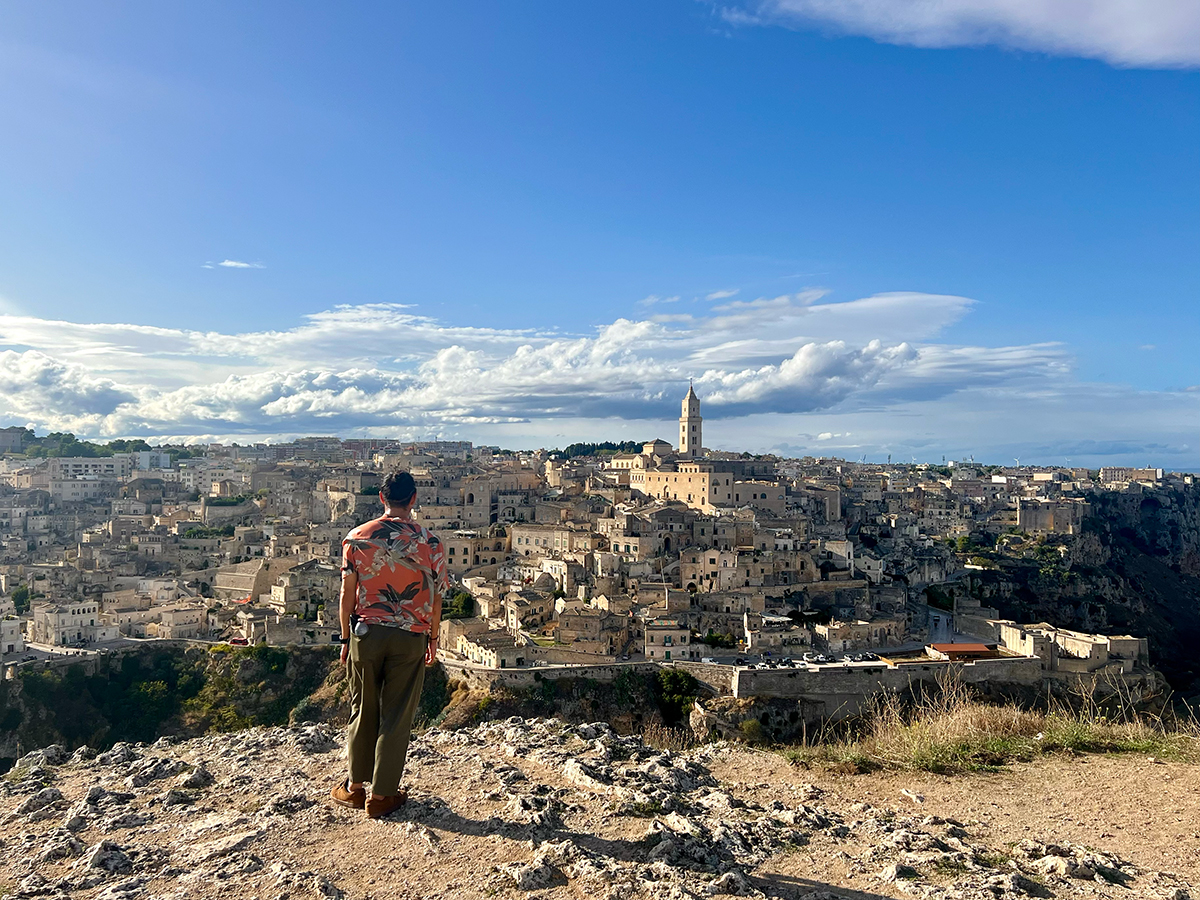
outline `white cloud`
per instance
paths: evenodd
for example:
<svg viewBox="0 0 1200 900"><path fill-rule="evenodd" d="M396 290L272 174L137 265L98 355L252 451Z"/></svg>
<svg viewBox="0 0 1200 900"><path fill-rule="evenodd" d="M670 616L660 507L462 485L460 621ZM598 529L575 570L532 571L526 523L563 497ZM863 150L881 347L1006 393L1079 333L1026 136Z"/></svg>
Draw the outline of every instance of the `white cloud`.
<svg viewBox="0 0 1200 900"><path fill-rule="evenodd" d="M797 294L728 302L707 314L620 318L587 334L465 327L438 321L396 303L334 307L278 331L219 333L115 323L80 323L0 314L0 421L97 436L141 435L254 437L325 433L415 437L444 436L522 444L608 437L635 438L669 433L689 377L704 399L709 445L764 449L828 432L824 452L843 448L934 445L937 434L981 434L975 449L1033 431L1019 407L1049 410L1038 446L1050 446L1049 432L1115 449L1125 423L1093 416L1077 424L1065 396L1078 396L1068 349L1056 343L981 348L947 344L940 333L970 311L973 300L945 295L893 292L837 304L817 289ZM1141 416L1144 442L1173 446L1179 442ZM1173 408L1178 402L1165 394L1146 394L1140 399L1147 409ZM1194 404L1198 393L1178 393Z"/></svg>
<svg viewBox="0 0 1200 900"><path fill-rule="evenodd" d="M1193 0L752 0L720 10L730 24L824 25L890 43L926 47L945 47L991 45L1098 59L1118 66L1178 68L1200 66L1200 5Z"/></svg>
<svg viewBox="0 0 1200 900"><path fill-rule="evenodd" d="M733 297L739 293L739 289L729 289L725 290L720 290L712 292L706 295L705 300L712 301Z"/></svg>
<svg viewBox="0 0 1200 900"><path fill-rule="evenodd" d="M82 367L66 364L38 351L17 352L9 350L0 352L0 415L10 423L27 424L31 422L61 429L95 432L101 429L105 418L125 403L137 401L134 393L119 386L109 379L95 376Z"/></svg>
<svg viewBox="0 0 1200 900"><path fill-rule="evenodd" d="M266 267L259 263L251 263L234 260L226 259L216 264L221 267L241 269L261 269Z"/></svg>
<svg viewBox="0 0 1200 900"><path fill-rule="evenodd" d="M648 307L660 304L665 304L676 303L680 301L681 297L677 295L667 297L663 297L656 295L650 295L637 302L639 305Z"/></svg>
<svg viewBox="0 0 1200 900"><path fill-rule="evenodd" d="M697 382L720 412L722 407L757 412L769 408L779 412L805 412L829 407L877 385L887 373L915 362L918 358L918 352L907 343L887 347L876 339L860 349L841 341L806 344L781 363L733 372L708 371Z"/></svg>

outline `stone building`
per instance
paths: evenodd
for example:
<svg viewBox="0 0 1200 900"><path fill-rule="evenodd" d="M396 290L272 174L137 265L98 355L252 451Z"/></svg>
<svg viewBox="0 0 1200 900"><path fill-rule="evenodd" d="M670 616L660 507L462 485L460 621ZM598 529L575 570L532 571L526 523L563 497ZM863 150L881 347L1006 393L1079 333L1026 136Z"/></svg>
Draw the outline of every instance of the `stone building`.
<svg viewBox="0 0 1200 900"><path fill-rule="evenodd" d="M679 422L679 456L684 459L693 459L702 455L702 418L700 414L700 401L690 384L689 389L681 405L681 416Z"/></svg>
<svg viewBox="0 0 1200 900"><path fill-rule="evenodd" d="M93 600L77 600L60 604L38 604L33 607L32 615L27 626L27 640L32 643L39 643L59 646L115 640L119 635L117 626L99 612L99 604Z"/></svg>
<svg viewBox="0 0 1200 900"><path fill-rule="evenodd" d="M526 661L526 647L519 644L513 635L497 631L483 633L458 635L456 650L461 656L476 664L497 669L520 667L524 666Z"/></svg>
<svg viewBox="0 0 1200 900"><path fill-rule="evenodd" d="M644 622L644 652L647 660L684 660L693 658L690 637L690 628L676 619L654 619Z"/></svg>

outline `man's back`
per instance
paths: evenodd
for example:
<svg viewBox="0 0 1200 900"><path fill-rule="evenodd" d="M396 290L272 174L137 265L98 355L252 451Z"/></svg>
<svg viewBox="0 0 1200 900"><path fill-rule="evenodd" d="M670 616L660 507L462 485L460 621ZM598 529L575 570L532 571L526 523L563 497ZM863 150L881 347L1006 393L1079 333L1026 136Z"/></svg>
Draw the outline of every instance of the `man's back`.
<svg viewBox="0 0 1200 900"><path fill-rule="evenodd" d="M354 528L343 541L343 569L356 573L358 583L355 613L363 622L401 628L412 632L430 632L435 599L447 585L444 551L438 538L413 520L386 515Z"/></svg>

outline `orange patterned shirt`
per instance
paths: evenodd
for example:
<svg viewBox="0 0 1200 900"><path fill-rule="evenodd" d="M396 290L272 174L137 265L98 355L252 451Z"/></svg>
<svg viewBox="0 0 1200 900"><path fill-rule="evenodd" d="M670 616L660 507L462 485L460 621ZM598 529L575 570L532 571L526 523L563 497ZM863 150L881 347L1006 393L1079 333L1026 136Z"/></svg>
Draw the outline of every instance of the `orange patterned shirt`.
<svg viewBox="0 0 1200 900"><path fill-rule="evenodd" d="M436 536L413 520L384 516L354 528L343 541L343 571L354 571L358 578L357 600L354 612L363 621L423 633L430 631L435 601L448 586L446 565L443 547Z"/></svg>

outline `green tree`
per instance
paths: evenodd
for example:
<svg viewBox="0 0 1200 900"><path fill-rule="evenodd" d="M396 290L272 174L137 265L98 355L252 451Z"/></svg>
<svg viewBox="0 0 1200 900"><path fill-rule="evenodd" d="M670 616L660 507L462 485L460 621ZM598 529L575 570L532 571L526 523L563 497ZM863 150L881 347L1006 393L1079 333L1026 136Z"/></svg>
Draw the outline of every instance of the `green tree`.
<svg viewBox="0 0 1200 900"><path fill-rule="evenodd" d="M28 612L30 605L30 592L27 586L21 585L13 590L12 597L17 614L21 615Z"/></svg>
<svg viewBox="0 0 1200 900"><path fill-rule="evenodd" d="M684 715L691 707L694 700L698 693L698 683L694 677L685 671L678 669L663 669L658 672L656 698L664 721L669 725L676 725L683 719Z"/></svg>
<svg viewBox="0 0 1200 900"><path fill-rule="evenodd" d="M442 617L446 619L457 619L473 617L476 613L476 607L474 599L470 593L463 591L458 591L443 602Z"/></svg>

